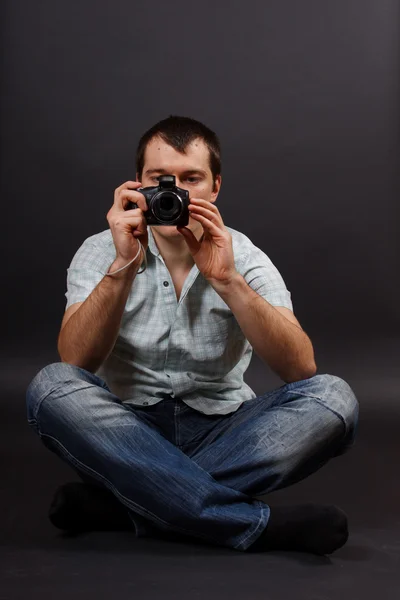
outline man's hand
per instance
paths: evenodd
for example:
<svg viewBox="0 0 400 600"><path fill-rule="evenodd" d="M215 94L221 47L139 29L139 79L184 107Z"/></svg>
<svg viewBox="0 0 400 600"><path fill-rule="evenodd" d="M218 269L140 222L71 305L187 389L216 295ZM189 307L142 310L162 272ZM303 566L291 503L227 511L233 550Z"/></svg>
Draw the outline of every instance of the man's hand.
<svg viewBox="0 0 400 600"><path fill-rule="evenodd" d="M234 262L232 242L232 236L226 228L218 209L213 203L205 200L192 198L190 201L189 210L191 217L200 222L204 231L202 238L198 241L192 232L187 227L177 227L177 229L184 237L190 252L199 270L210 283L214 282L220 284L230 283L237 274Z"/></svg>

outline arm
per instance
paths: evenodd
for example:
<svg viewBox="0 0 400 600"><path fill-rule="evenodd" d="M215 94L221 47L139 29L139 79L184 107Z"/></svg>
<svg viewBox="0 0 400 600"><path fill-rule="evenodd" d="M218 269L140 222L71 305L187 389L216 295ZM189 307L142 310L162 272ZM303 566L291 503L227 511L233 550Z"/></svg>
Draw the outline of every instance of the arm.
<svg viewBox="0 0 400 600"><path fill-rule="evenodd" d="M313 348L310 340L290 310L291 319L287 318L248 285L244 278L238 273L229 284L212 285L232 311L245 336L252 346L259 357L267 364L287 383L311 377L316 373Z"/></svg>
<svg viewBox="0 0 400 600"><path fill-rule="evenodd" d="M116 342L124 309L132 284L140 265L135 261L131 266L112 276L104 276L93 291L71 316L63 322L58 338L57 348L62 362L70 363L95 373L109 355ZM113 272L124 265L116 260L109 268L109 272Z"/></svg>

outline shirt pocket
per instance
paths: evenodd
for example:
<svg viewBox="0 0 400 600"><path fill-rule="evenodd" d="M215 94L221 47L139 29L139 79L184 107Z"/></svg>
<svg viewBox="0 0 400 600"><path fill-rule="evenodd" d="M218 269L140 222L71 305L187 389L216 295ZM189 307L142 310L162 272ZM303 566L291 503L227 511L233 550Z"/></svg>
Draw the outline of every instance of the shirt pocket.
<svg viewBox="0 0 400 600"><path fill-rule="evenodd" d="M245 348L247 341L233 313L228 309L219 309L209 313L207 325L204 329L203 335L206 347L211 360L217 361L223 359L226 363L230 363L233 367L240 358ZM219 365L215 365L216 370Z"/></svg>

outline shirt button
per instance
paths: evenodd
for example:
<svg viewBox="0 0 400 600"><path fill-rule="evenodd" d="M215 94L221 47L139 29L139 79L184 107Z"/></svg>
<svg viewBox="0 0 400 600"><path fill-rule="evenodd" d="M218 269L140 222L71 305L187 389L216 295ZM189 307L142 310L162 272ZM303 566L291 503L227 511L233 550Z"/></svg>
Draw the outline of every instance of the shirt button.
<svg viewBox="0 0 400 600"><path fill-rule="evenodd" d="M167 287L169 286L169 282L168 281L164 281L163 284L166 288Z"/></svg>
<svg viewBox="0 0 400 600"><path fill-rule="evenodd" d="M143 404L144 405L148 405L148 401L144 401Z"/></svg>

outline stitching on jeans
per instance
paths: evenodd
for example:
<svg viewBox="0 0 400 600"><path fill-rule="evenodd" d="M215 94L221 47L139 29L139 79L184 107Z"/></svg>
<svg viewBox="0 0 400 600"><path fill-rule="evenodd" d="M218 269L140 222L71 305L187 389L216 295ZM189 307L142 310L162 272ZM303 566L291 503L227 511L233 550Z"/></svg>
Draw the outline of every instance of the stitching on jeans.
<svg viewBox="0 0 400 600"><path fill-rule="evenodd" d="M260 528L261 526L264 530L265 529L265 525L263 524L262 519L263 514L261 510L261 512L260 517L256 527L255 530L250 533L246 538L242 540L242 543L247 541L248 539L256 534ZM266 504L261 501L254 498L255 502ZM269 511L269 516L270 514L270 508L267 504L266 506L268 507ZM239 545L238 545L234 547L235 549L239 548ZM255 542L251 542L251 544Z"/></svg>
<svg viewBox="0 0 400 600"><path fill-rule="evenodd" d="M53 440L65 455L68 456L72 463L74 464L82 470L93 476L94 473L96 479L107 482L113 490L115 490L117 496L136 506L131 510L136 510L137 505L129 499L122 495L113 485L109 480L74 457L57 439L50 435L42 433L40 433L40 437L44 437ZM183 528L170 525L149 511L140 507L139 515L142 510L145 514L141 516L151 515L157 521L166 526L168 530L181 532L193 537L193 533ZM218 545L221 543L209 536L205 536L201 534L196 534L196 537L200 537L208 541L211 539Z"/></svg>
<svg viewBox="0 0 400 600"><path fill-rule="evenodd" d="M321 397L316 396L312 394L306 394L299 391L295 391L297 392L292 392L300 396L314 400L326 409L330 411L338 417L343 424L345 429L345 438L349 430L348 429L347 424L343 416L332 408L324 403Z"/></svg>
<svg viewBox="0 0 400 600"><path fill-rule="evenodd" d="M345 432L345 438L349 430L348 429L347 424L343 416L332 408L323 403L323 401L319 398L313 397L314 400L319 404L325 408L329 410L334 414L340 419L344 426Z"/></svg>
<svg viewBox="0 0 400 600"><path fill-rule="evenodd" d="M40 420L39 415L43 402L52 394L61 388L65 385L78 380L74 379L71 379L69 380L65 380L58 386L45 393L35 404L35 408L34 415L37 421L40 425ZM59 400L71 394L71 390L67 390L63 395L58 395L56 399ZM93 387L93 384L89 383L84 387L79 387L76 391L81 391Z"/></svg>
<svg viewBox="0 0 400 600"><path fill-rule="evenodd" d="M288 391L289 390L294 389L292 388L299 384L299 382L297 381L287 383L283 386L282 386L283 388L286 387ZM311 377L301 381L305 381L309 380L314 379L315 376Z"/></svg>
<svg viewBox="0 0 400 600"><path fill-rule="evenodd" d="M38 400L33 400L34 408L32 412L34 416L35 419L38 420L38 414L40 410L42 402L51 394L61 388L66 383L68 383L73 380L66 380L61 382L60 381L60 385L47 391L41 396L40 396ZM28 391L29 395L34 397L35 393L31 391Z"/></svg>

